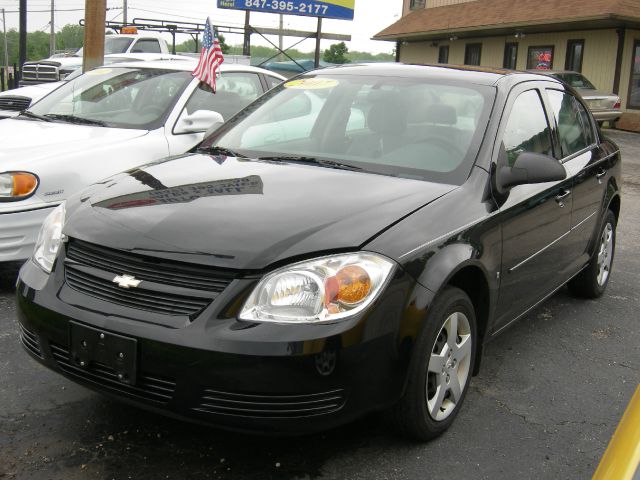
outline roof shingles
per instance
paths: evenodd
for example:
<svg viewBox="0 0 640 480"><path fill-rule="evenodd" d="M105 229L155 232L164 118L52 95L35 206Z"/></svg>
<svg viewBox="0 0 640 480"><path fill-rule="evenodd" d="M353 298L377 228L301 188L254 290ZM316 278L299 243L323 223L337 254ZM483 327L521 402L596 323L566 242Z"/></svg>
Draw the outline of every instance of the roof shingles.
<svg viewBox="0 0 640 480"><path fill-rule="evenodd" d="M560 21L568 22L592 19L615 17L630 18L640 20L640 1L636 0L477 0L469 2L440 7L415 10L374 36L377 39L394 39L406 35L463 29L480 29L500 27L508 25L556 23Z"/></svg>

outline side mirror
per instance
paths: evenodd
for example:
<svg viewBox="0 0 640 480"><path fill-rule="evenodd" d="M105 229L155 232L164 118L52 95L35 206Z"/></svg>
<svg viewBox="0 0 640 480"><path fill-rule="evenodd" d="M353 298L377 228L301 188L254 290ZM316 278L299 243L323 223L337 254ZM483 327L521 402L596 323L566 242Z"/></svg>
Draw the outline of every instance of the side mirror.
<svg viewBox="0 0 640 480"><path fill-rule="evenodd" d="M220 113L214 111L202 110L198 110L191 114L182 116L178 121L174 130L174 134L195 133L202 133L214 127L216 127L224 123L224 119Z"/></svg>
<svg viewBox="0 0 640 480"><path fill-rule="evenodd" d="M528 152L522 152L516 159L512 167L506 166L501 166L497 172L497 182L501 189L507 189L518 185L542 183L556 181L560 181L566 179L566 171L563 165L554 158L547 155Z"/></svg>

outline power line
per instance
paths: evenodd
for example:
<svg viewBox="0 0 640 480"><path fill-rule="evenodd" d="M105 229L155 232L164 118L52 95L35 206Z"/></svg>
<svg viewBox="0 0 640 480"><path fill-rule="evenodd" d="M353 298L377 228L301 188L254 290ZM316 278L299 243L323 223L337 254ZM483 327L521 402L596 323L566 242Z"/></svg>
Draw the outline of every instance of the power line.
<svg viewBox="0 0 640 480"><path fill-rule="evenodd" d="M70 12L83 11L86 9L82 8L75 8L73 9L54 9L55 12ZM27 13L47 13L51 12L51 8L44 10L27 10ZM106 9L107 11L112 10L120 10L123 8L121 7L110 7ZM17 10L5 10L5 13L18 13L21 11Z"/></svg>

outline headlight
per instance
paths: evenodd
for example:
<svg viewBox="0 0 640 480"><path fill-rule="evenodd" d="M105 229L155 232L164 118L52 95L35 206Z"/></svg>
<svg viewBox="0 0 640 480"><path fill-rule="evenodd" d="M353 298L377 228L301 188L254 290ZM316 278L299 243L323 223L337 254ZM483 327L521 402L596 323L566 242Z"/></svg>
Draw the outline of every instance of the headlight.
<svg viewBox="0 0 640 480"><path fill-rule="evenodd" d="M38 185L38 178L36 175L26 172L6 172L0 174L0 201L5 200L5 201L18 200L25 198L32 194L36 189Z"/></svg>
<svg viewBox="0 0 640 480"><path fill-rule="evenodd" d="M342 319L363 310L376 298L392 272L394 265L390 260L372 253L360 252L358 253L330 256L295 264L275 271L265 276L251 293L240 314L240 319L253 321L283 323L325 323Z"/></svg>
<svg viewBox="0 0 640 480"><path fill-rule="evenodd" d="M64 203L56 208L48 215L43 224L38 237L34 251L33 259L45 272L50 273L52 270L54 262L61 244L64 238L62 231L65 219L65 208Z"/></svg>

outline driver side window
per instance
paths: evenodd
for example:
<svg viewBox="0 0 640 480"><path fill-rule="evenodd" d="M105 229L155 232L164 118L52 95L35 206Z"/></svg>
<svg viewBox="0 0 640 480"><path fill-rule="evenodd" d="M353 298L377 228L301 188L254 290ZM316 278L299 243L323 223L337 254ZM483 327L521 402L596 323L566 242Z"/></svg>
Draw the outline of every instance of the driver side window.
<svg viewBox="0 0 640 480"><path fill-rule="evenodd" d="M506 152L508 165L512 166L520 153L525 152L538 153L548 155L553 155L552 144L549 125L538 90L528 90L519 95L513 105L503 135L503 142Z"/></svg>
<svg viewBox="0 0 640 480"><path fill-rule="evenodd" d="M209 86L201 82L198 87L188 101L185 108L189 115L199 110L215 111L221 114L225 121L256 99L263 93L263 89L257 74L251 73L223 73L216 82L217 90L215 95Z"/></svg>

